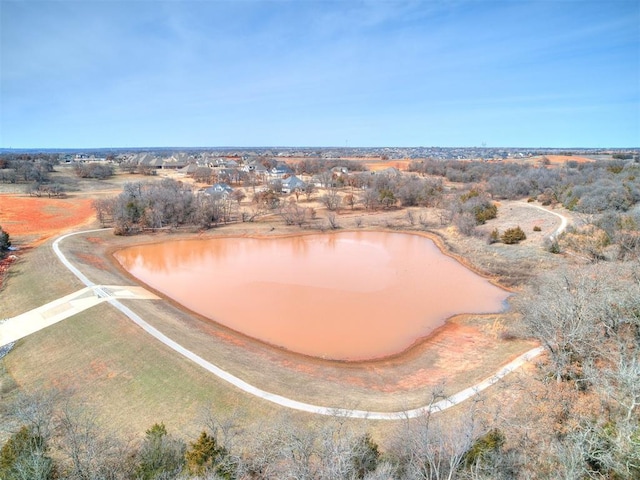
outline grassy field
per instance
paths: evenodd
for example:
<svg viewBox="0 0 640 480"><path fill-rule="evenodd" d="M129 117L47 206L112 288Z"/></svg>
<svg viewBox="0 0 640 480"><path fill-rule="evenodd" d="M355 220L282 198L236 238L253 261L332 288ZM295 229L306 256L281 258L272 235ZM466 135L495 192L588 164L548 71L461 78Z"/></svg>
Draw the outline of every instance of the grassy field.
<svg viewBox="0 0 640 480"><path fill-rule="evenodd" d="M259 388L305 402L328 406L387 411L415 408L428 402L434 388L443 387L450 395L487 377L507 361L534 346L525 340L504 340L504 332L511 329L511 315L463 316L450 320L447 325L403 354L384 360L354 363L328 362L298 355L267 346L196 315L167 300L126 302L133 310L164 333L206 359ZM153 423L162 421L172 430L191 437L201 428L199 413L210 405L222 416L239 408L247 425L283 415L283 409L244 393L214 377L153 339L107 304L103 304L20 341L4 361L2 400L5 405L16 392L12 384L26 391L52 387L67 390L96 412L101 420L125 436L138 436ZM49 241L20 252L20 259L13 267L1 295L0 318L11 317L83 287L56 258ZM107 231L67 238L62 246L66 254L97 284L134 284L111 260L111 252L126 245L143 242L156 242L191 234L159 234L131 237L116 237ZM460 238L451 230L440 231L442 240L476 269L491 273L517 265L551 267L558 260L541 251L541 238L534 237L523 246L487 245L482 239ZM351 227L357 217L364 218L361 229L411 229L404 212L386 212L374 215L346 212L339 218L343 227ZM300 230L275 222L223 226L204 235L293 234ZM516 222L543 226L543 233L555 229L554 216L530 209L525 211L501 206L500 225ZM290 413L299 422L322 421L306 414ZM376 431L384 431L388 425L370 423ZM89 190L108 191L113 182L103 190L92 184Z"/></svg>

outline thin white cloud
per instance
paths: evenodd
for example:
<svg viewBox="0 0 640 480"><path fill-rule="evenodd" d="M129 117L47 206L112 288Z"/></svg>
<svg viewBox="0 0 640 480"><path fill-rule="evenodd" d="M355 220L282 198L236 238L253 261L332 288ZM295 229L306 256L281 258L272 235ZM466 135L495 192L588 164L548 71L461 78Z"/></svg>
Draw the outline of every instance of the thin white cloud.
<svg viewBox="0 0 640 480"><path fill-rule="evenodd" d="M631 2L475 2L369 1L235 2L173 1L17 2L3 0L1 29L3 129L2 146L55 137L54 129L64 144L72 146L74 134L96 139L96 143L119 145L122 123L139 130L139 144L179 143L199 138L198 144L214 144L220 136L206 131L231 132L240 125L245 144L263 143L273 134L273 142L332 144L349 128L360 138L378 142L385 138L401 143L403 133L408 142L417 142L426 125L438 124L440 118L468 118L467 127L478 124L472 120L491 117L496 128L504 126L498 115L526 114L531 121L552 122L544 112L602 104L618 109L623 120L640 96L639 34L640 6ZM628 130L615 121L594 134L605 136ZM461 144L469 133L460 128L451 132L436 128L443 140L457 134ZM77 120L89 111L95 112L91 123ZM265 128L264 121L279 127ZM520 143L516 131L512 143Z"/></svg>

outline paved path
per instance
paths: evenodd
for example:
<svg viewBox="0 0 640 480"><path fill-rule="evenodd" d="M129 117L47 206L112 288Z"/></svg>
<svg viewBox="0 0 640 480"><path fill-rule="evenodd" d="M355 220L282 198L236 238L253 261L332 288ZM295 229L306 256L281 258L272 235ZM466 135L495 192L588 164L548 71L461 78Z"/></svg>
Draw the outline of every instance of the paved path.
<svg viewBox="0 0 640 480"><path fill-rule="evenodd" d="M101 303L102 299L95 295L90 287L78 291L20 315L4 320L0 326L0 345L5 345L20 339L67 318L77 313Z"/></svg>
<svg viewBox="0 0 640 480"><path fill-rule="evenodd" d="M395 420L418 417L430 413L442 411L455 405L473 396L492 385L513 371L543 352L543 347L535 348L525 353L503 367L499 371L477 384L453 395L443 400L413 409L394 412L380 412L326 407L305 403L281 396L258 388L220 368L192 352L168 337L145 321L138 315L118 300L117 296L109 295L100 298L100 301L106 301L124 314L148 333L167 346L221 379L250 394L281 406L306 412L323 415L380 420ZM59 248L60 242L72 235L84 234L103 230L103 229L78 232L64 235L55 240L53 244L53 250L64 265L88 287L68 297L83 296L89 289L95 292L101 288L93 283L76 267L69 261ZM131 291L133 287L116 287ZM75 300L81 301L82 297Z"/></svg>
<svg viewBox="0 0 640 480"><path fill-rule="evenodd" d="M158 297L139 286L132 287L118 286L104 286L92 285L66 296L15 317L7 319L0 324L0 346L11 343L101 303L112 297L127 299L157 299Z"/></svg>

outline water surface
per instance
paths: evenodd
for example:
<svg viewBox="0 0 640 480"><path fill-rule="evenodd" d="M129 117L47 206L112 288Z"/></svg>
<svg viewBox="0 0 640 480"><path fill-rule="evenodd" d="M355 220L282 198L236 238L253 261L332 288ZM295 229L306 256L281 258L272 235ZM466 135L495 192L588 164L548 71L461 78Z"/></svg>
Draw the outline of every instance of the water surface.
<svg viewBox="0 0 640 480"><path fill-rule="evenodd" d="M124 268L143 282L196 312L247 335L292 351L325 358L349 360L369 359L399 353L443 324L447 318L459 313L487 313L500 311L508 294L442 253L430 239L414 235L383 232L345 232L280 238L225 238L175 241L131 247L114 254Z"/></svg>

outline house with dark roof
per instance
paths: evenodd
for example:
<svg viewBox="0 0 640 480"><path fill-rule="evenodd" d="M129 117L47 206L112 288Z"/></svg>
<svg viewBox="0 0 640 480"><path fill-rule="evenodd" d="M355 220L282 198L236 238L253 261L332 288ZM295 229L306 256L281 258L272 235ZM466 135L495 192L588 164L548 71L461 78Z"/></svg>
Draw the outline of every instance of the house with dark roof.
<svg viewBox="0 0 640 480"><path fill-rule="evenodd" d="M245 163L242 167L242 171L250 173L254 173L258 175L265 175L269 172L268 171L261 163Z"/></svg>
<svg viewBox="0 0 640 480"><path fill-rule="evenodd" d="M284 163L280 163L275 166L269 171L269 176L273 178L280 179L284 178L294 173L292 169L288 165Z"/></svg>
<svg viewBox="0 0 640 480"><path fill-rule="evenodd" d="M292 175L281 181L282 187L282 193L289 194L296 190L301 190L305 187L306 183L294 175Z"/></svg>

